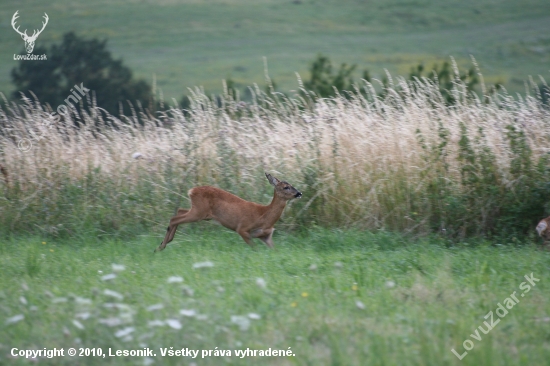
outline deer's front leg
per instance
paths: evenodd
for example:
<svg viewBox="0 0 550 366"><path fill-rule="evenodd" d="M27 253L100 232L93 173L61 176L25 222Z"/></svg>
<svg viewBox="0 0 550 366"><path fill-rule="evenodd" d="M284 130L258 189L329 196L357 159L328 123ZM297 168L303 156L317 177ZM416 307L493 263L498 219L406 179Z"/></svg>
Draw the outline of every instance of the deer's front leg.
<svg viewBox="0 0 550 366"><path fill-rule="evenodd" d="M264 231L261 236L257 237L261 240L270 248L274 248L274 246L272 238L273 233L275 229L271 228L273 229L264 230Z"/></svg>
<svg viewBox="0 0 550 366"><path fill-rule="evenodd" d="M254 242L253 244L252 239L250 233L246 231L239 228L238 227L237 232L242 238L250 247L254 247Z"/></svg>

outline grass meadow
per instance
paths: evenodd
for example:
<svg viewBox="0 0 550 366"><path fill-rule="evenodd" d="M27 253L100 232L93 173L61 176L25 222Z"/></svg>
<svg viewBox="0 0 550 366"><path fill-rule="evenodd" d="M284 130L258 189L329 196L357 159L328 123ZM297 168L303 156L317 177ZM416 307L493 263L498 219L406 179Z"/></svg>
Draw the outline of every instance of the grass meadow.
<svg viewBox="0 0 550 366"><path fill-rule="evenodd" d="M201 85L209 92L219 93L223 90L220 80L231 77L240 89L248 85L265 83L263 56L267 57L271 77L275 80L280 91L298 90L295 71L306 79L309 65L319 52L327 55L337 66L342 62L359 64L354 76L357 80L366 67L373 77L381 79L387 69L394 75L408 75L411 67L423 62L428 69L453 55L464 70L471 66L470 55L476 57L489 84L501 83L512 92L525 92L524 81L530 76L547 75L550 56L550 6L547 0L512 1L470 0L435 1L431 0L377 0L371 1L347 0L293 0L137 1L95 1L91 3L66 0L53 0L39 6L30 1L5 0L0 11L0 48L3 60L0 64L0 92L11 94L10 71L16 64L11 55L24 52L21 37L11 29L10 21L15 11L19 9L21 29L33 29L40 25L44 11L50 16L49 24L37 41L37 47L60 42L65 32L74 31L80 36L109 39L108 47L116 58L122 58L138 77L158 86L168 101L188 93L187 88Z"/></svg>
<svg viewBox="0 0 550 366"><path fill-rule="evenodd" d="M550 356L548 325L550 321L548 274L550 255L527 243L517 246L474 240L451 246L445 240L434 238L414 240L398 234L316 229L300 234L275 234L276 249L270 250L263 245L251 250L236 234L221 230L208 230L206 225L195 225L178 234L164 252L152 254L157 242L144 237L127 240L45 240L39 237L18 237L4 241L0 247L1 315L0 350L2 364L29 364L28 360L9 356L12 347L23 349L62 348L100 348L107 354L122 350L151 348L157 357L81 357L39 358L36 363L58 365L90 364L268 365L545 365ZM231 351L231 356L189 357L162 357L160 348ZM295 357L238 357L234 350L286 350L290 348ZM501 319L495 311L514 291L519 301ZM496 326L486 334L479 330L489 318L484 317L492 310ZM539 281L526 293L519 288L530 273ZM469 338L474 347L460 360L451 352L465 353L463 342Z"/></svg>
<svg viewBox="0 0 550 366"><path fill-rule="evenodd" d="M289 97L252 88L253 102L236 101L227 91L214 100L195 88L188 111L174 108L156 115L137 106L132 115L116 119L97 108L70 112L55 121L51 108L31 99L20 105L5 103L0 111L0 190L0 363L27 364L26 359L11 357L11 349L101 348L103 353L150 347L158 356L140 357L39 358L41 364L134 364L415 365L545 365L550 355L548 271L550 267L550 253L541 249L533 227L547 213L550 200L550 111L537 94L513 97L505 92L470 95L458 80L452 92L457 103L447 105L437 86L424 78L411 83L395 77L382 98L374 91L381 85L365 84L349 95L320 100L305 92ZM153 254L165 233L168 220L176 207L189 207L185 192L195 185L212 184L250 200L267 204L274 194L263 174L267 171L302 191L304 197L289 204L276 226L275 249L247 247L238 235L206 222L186 226L164 252ZM231 355L195 359L161 356L160 348L231 351ZM290 349L293 357L235 357L236 350ZM526 274L539 280L526 292ZM485 317L493 311L494 323Z"/></svg>

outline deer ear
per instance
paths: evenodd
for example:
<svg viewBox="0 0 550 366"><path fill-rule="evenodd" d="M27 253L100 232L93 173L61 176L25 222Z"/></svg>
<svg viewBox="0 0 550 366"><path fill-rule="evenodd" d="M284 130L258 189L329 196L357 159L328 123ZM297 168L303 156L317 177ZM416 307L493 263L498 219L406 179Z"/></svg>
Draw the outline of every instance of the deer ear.
<svg viewBox="0 0 550 366"><path fill-rule="evenodd" d="M276 178L267 173L265 173L266 177L270 183L271 185L276 186L280 181Z"/></svg>

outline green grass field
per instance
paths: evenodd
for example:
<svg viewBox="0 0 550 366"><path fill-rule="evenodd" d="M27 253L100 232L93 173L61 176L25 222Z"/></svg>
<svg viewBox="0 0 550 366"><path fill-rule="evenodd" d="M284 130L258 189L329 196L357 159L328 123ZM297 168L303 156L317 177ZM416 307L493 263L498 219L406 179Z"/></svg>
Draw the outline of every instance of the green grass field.
<svg viewBox="0 0 550 366"><path fill-rule="evenodd" d="M101 241L91 238L60 242L34 237L17 237L0 244L0 329L0 364L27 364L28 360L10 357L11 349L77 348L101 348L104 353L150 347L157 357L80 357L40 358L39 364L132 364L217 365L221 364L310 365L546 365L550 356L550 318L549 285L550 253L538 250L533 243L521 246L494 244L478 240L451 246L443 239L410 239L396 234L313 229L307 233L279 234L275 236L276 250L269 250L263 245L251 250L235 233L201 224L187 227L164 252L153 254L161 235L126 241ZM238 357L234 351L247 350L291 349L294 357ZM161 348L201 350L197 358L161 356ZM518 300L501 319L495 312L513 294ZM483 333L485 317L491 310L497 325L487 334ZM231 350L231 356L208 356L202 359L202 350ZM532 274L539 281L526 293L524 276ZM451 349L463 354L465 340L471 349L460 362ZM211 262L213 267L193 268L195 263Z"/></svg>
<svg viewBox="0 0 550 366"><path fill-rule="evenodd" d="M295 71L307 78L308 65L319 52L327 55L335 62L358 63L356 78L365 67L376 77L382 78L386 68L394 75L407 75L411 67L423 61L430 68L435 61L449 60L449 56L455 57L463 69L470 67L470 54L476 58L487 81L491 83L503 82L510 91L524 91L524 81L531 75L548 77L550 56L550 2L543 0L514 1L466 0L439 1L429 0L397 1L323 0L280 1L268 0L164 1L105 1L83 2L56 0L43 4L5 0L0 10L0 58L0 92L12 92L9 72L16 64L12 55L23 51L23 42L10 26L11 16L19 9L21 30L40 27L44 11L51 17L47 29L38 37L37 46L59 42L64 32L73 31L84 37L109 38L109 46L116 58L120 57L135 71L135 75L152 83L154 74L166 100L179 99L187 91L186 87L203 86L209 92L221 92L221 80L230 77L242 87L254 83L265 85L263 57L267 57L270 75L283 93L298 87Z"/></svg>

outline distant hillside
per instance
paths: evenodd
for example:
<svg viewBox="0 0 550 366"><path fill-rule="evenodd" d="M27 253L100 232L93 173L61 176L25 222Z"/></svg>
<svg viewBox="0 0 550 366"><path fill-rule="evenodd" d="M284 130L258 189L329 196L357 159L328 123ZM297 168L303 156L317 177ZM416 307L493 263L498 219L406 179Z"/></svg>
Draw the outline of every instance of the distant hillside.
<svg viewBox="0 0 550 366"><path fill-rule="evenodd" d="M424 62L428 68L435 62L454 56L462 67L470 67L469 55L476 57L487 82L504 82L509 91L524 91L523 82L530 75L536 77L540 74L550 80L550 0L529 0L525 1L453 0L448 1L420 0L401 1L391 0L293 0L123 1L76 2L67 0L54 0L41 4L4 0L0 12L0 91L11 94L10 71L14 66L13 54L23 53L23 41L11 27L11 17L19 9L21 30L39 28L45 11L49 17L49 23L36 42L38 46L60 41L63 33L72 30L85 37L109 38L108 47L117 58L122 57L138 78L144 78L152 83L155 74L157 88L162 88L164 99L181 98L187 87L201 85L209 92L219 92L222 87L221 79L231 77L239 85L264 84L263 56L267 57L270 75L277 83L279 90L286 91L298 88L295 71L306 77L308 65L319 52L327 55L335 62L358 63L356 77L360 77L360 71L368 67L373 77L383 77L385 67L394 75L408 73L411 66Z"/></svg>

